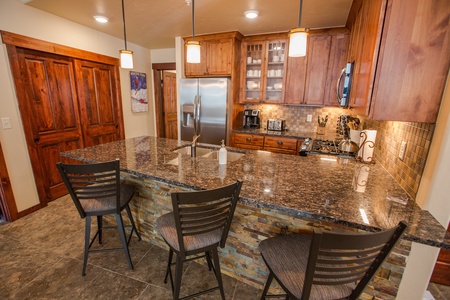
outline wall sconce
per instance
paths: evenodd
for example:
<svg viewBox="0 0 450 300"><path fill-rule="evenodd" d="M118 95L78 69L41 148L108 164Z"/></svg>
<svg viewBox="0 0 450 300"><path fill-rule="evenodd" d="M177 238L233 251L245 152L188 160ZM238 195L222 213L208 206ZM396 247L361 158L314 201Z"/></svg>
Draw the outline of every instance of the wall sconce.
<svg viewBox="0 0 450 300"><path fill-rule="evenodd" d="M301 57L306 55L307 44L307 40L309 28L300 28L302 11L302 4L303 0L300 0L300 7L299 11L298 24L297 28L290 30L289 35L289 46L288 57Z"/></svg>
<svg viewBox="0 0 450 300"><path fill-rule="evenodd" d="M123 18L124 36L125 50L121 50L119 51L120 57L120 62L121 68L126 69L133 69L133 51L127 49L126 30L125 19L124 0L122 0L122 12Z"/></svg>
<svg viewBox="0 0 450 300"><path fill-rule="evenodd" d="M200 51L200 44L199 42L194 40L195 36L194 23L195 25L194 6L194 0L192 0L192 41L188 41L187 43L186 50L186 62L189 63L200 63L200 56L201 58ZM185 2L189 5L190 3L187 1Z"/></svg>

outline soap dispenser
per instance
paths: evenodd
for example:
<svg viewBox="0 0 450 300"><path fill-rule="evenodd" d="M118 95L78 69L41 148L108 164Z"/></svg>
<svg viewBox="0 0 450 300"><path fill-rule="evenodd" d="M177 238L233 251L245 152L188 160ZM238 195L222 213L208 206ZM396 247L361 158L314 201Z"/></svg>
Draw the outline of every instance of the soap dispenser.
<svg viewBox="0 0 450 300"><path fill-rule="evenodd" d="M219 164L227 164L227 149L225 147L224 140L222 140L221 149L220 147L219 154Z"/></svg>

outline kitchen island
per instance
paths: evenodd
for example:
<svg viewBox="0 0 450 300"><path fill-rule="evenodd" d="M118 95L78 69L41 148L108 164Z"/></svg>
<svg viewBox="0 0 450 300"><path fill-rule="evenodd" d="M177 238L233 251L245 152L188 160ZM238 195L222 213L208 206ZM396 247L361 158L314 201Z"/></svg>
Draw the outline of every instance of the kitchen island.
<svg viewBox="0 0 450 300"><path fill-rule="evenodd" d="M261 287L266 278L267 272L257 249L259 242L267 237L282 233L298 232L318 227L340 231L375 231L392 227L402 220L410 225L393 254L392 264L388 261L382 266L390 275L387 283L393 290L400 280L411 241L438 247L450 249L450 237L430 213L421 209L410 199L405 203L400 203L408 196L380 164L369 165L358 163L353 159L323 156L312 156L304 157L232 148L228 148L229 152L234 151L244 154L235 161L229 161L227 165L219 165L217 160L204 156L193 158L186 154L173 151L189 144L188 142L150 137L139 137L62 153L62 156L86 162L101 162L118 158L125 178L139 187L133 203L133 209L137 217L138 227L145 239L164 248L164 243L157 233L154 222L157 217L171 210L170 191L182 190L210 189L239 180L243 181L240 200L226 246L221 253L224 272L247 283Z"/></svg>

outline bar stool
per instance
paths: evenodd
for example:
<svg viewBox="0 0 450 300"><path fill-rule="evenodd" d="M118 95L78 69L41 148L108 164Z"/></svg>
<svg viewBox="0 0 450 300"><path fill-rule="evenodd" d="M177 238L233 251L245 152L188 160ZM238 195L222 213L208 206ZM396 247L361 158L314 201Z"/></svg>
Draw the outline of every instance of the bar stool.
<svg viewBox="0 0 450 300"><path fill-rule="evenodd" d="M261 299L276 296L284 296L288 299L357 299L394 246L408 225L401 222L395 227L381 232L357 234L349 233L336 233L316 230L311 234L300 234L284 235L266 239L260 243L259 249L270 272ZM274 277L287 295L266 295Z"/></svg>
<svg viewBox="0 0 450 300"><path fill-rule="evenodd" d="M134 269L128 248L133 232L137 234L138 240L142 240L136 228L129 205L135 191L134 186L121 183L120 178L120 173L119 160L115 160L110 162L91 164L67 164L57 163L57 167L76 207L81 217L85 219L85 235L84 258L82 276L85 276L89 252L106 252L118 250L123 250L125 254L130 269ZM120 236L122 247L120 248L89 250L97 237L100 245L102 242L103 229L117 228L115 226L103 227L102 216L110 214L114 215L117 223L117 227ZM97 217L98 230L90 242L91 220L92 215ZM124 226L121 213L125 209L130 220L132 226ZM127 241L124 227L131 227L131 231Z"/></svg>
<svg viewBox="0 0 450 300"><path fill-rule="evenodd" d="M224 248L239 195L242 183L238 181L233 184L215 189L201 191L177 192L171 194L173 211L158 218L156 224L159 232L170 248L166 274L163 282L167 283L167 278L170 277L173 294L173 299L179 299L183 266L184 262L206 257L209 269L213 270L219 286L182 298L187 299L219 289L222 299L225 299L218 254L218 247ZM173 279L171 266L176 264L175 273L175 283ZM172 263L174 252L176 256L176 262Z"/></svg>

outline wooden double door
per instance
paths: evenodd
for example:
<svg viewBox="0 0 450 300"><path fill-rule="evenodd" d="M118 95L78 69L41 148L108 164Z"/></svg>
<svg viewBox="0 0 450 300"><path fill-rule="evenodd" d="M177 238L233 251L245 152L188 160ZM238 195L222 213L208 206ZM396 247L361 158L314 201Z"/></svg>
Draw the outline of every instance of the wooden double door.
<svg viewBox="0 0 450 300"><path fill-rule="evenodd" d="M49 201L59 198L67 193L56 167L56 163L62 160L61 152L118 140L124 137L118 70L117 66L23 48L10 48L8 52L15 82L22 120L35 179L41 203L44 205Z"/></svg>

